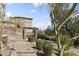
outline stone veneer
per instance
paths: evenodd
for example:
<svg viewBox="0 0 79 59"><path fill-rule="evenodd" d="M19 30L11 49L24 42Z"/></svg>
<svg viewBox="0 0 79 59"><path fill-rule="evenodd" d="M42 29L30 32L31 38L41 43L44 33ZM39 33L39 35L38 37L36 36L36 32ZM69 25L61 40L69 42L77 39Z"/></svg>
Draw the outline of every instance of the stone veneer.
<svg viewBox="0 0 79 59"><path fill-rule="evenodd" d="M23 28L13 28L15 27L11 28L13 27L9 28L5 28L1 31L4 31L2 32L7 34L10 33L16 33L14 32L18 33L19 32L22 38L23 32L23 30L24 29L24 33L25 37L30 36L28 35L33 36L34 35L33 30L34 29L26 28L25 29Z"/></svg>

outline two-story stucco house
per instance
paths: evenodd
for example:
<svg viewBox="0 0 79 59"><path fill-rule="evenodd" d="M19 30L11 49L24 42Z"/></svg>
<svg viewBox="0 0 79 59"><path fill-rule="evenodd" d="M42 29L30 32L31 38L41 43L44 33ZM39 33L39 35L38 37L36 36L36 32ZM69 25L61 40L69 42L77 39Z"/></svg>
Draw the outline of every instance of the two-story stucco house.
<svg viewBox="0 0 79 59"><path fill-rule="evenodd" d="M24 28L24 32L25 34L24 35L25 37L31 35L31 36L35 36L36 38L37 34L36 36L35 34L37 30L37 28L33 27L32 24L32 18L29 18L16 16L14 17L10 17L10 20L7 22L4 21L3 23L3 27L9 29L16 28L16 32L19 32L20 31L21 33ZM35 33L34 34L34 32L35 32Z"/></svg>

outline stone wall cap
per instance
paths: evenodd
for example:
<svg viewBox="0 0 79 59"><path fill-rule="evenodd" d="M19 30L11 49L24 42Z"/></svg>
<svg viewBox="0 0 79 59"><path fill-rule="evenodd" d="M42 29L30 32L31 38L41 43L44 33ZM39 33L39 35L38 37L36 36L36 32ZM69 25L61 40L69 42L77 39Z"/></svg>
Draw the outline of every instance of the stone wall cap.
<svg viewBox="0 0 79 59"><path fill-rule="evenodd" d="M22 28L33 29L37 29L38 31L38 28L34 27L24 27Z"/></svg>
<svg viewBox="0 0 79 59"><path fill-rule="evenodd" d="M21 16L15 16L13 17L9 17L12 18L21 18L31 20L34 18L23 17Z"/></svg>

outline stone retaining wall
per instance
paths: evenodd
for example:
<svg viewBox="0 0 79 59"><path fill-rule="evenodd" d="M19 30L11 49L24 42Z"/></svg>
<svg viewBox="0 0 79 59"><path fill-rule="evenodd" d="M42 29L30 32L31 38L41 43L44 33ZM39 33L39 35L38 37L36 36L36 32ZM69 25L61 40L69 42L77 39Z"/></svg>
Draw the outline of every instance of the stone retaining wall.
<svg viewBox="0 0 79 59"><path fill-rule="evenodd" d="M2 32L3 30L3 34L14 33L21 33L19 34L23 35L23 29L24 29L24 33L25 37L31 35L33 35L33 29L22 28L16 28L12 27L14 28L10 27L12 28L8 27L10 28L3 28Z"/></svg>

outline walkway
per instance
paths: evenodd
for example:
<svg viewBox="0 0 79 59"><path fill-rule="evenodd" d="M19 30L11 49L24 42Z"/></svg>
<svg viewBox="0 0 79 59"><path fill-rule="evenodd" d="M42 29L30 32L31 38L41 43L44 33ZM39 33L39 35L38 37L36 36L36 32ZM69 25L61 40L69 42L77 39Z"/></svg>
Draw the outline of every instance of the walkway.
<svg viewBox="0 0 79 59"><path fill-rule="evenodd" d="M15 54L12 54L15 55L15 56L18 55L18 56L36 56L36 51L37 51L36 49L32 48L33 47L33 44L29 42L27 42L24 39L22 39L21 35L20 35L21 33L18 33L18 36L17 33L16 34L8 34L8 42L7 42L7 47L5 47L5 50L4 50L5 52L4 52L4 55L11 55L11 53L13 53L13 50L12 49L14 49L14 51L17 52ZM15 54L17 54L15 55Z"/></svg>

